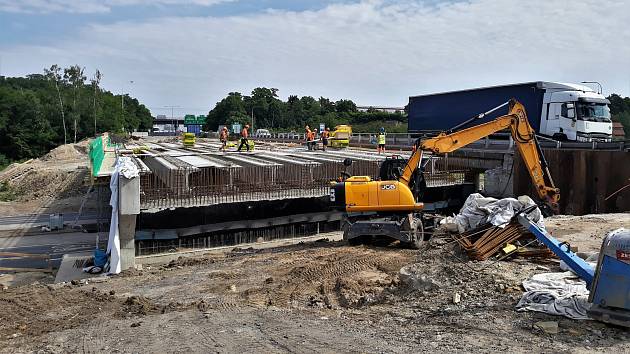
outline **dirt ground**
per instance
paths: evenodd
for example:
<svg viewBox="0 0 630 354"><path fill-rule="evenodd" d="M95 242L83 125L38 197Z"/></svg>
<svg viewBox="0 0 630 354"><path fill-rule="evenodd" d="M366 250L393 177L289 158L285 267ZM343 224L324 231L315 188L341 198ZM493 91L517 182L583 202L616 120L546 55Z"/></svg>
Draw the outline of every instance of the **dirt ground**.
<svg viewBox="0 0 630 354"><path fill-rule="evenodd" d="M27 161L23 163L15 163L0 171L0 182L7 182L15 198L11 201L0 202L0 215L7 216L28 214L77 212L84 196L88 189L89 169L88 171L87 140L74 144L61 145L40 158ZM96 210L95 201L91 201L83 208L87 211Z"/></svg>
<svg viewBox="0 0 630 354"><path fill-rule="evenodd" d="M321 241L271 249L236 249L226 253L212 253L192 258L180 258L167 264L151 265L110 278L106 281L61 285L34 284L0 291L0 352L232 352L410 352L415 351L460 352L629 352L630 331L591 321L577 321L533 312L515 312L514 307L522 293L521 282L544 268L559 272L558 260L469 261L449 239L436 237L422 250L409 250L392 247L362 246L351 247L341 242ZM559 216L547 220L548 228L560 238L569 240L583 251L597 251L606 232L619 227L630 227L630 213L575 217ZM533 325L540 321L556 321L559 325L559 334L546 334ZM400 277L401 267L416 275L413 282ZM459 294L461 301L454 303L454 294Z"/></svg>

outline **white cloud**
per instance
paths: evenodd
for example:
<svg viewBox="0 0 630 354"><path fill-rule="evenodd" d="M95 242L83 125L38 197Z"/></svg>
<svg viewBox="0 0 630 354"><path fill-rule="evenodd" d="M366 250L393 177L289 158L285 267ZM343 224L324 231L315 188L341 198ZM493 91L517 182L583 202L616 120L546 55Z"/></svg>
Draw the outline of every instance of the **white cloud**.
<svg viewBox="0 0 630 354"><path fill-rule="evenodd" d="M333 5L317 11L292 12L275 10L253 15L220 18L210 17L152 19L141 23L127 22L86 27L75 37L35 46L18 46L2 48L4 69L17 74L36 72L53 63L68 65L78 63L105 72L105 85L115 90L130 80L136 81L128 90L152 107L174 104L199 112L209 109L229 91L249 92L256 86L278 87L282 96L291 94L351 98L360 104L379 105L405 105L409 95L489 85L538 80L576 82L584 80L598 80L604 85L605 93L618 92L628 95L630 80L630 28L626 24L630 6L628 1L609 1L587 0L567 5L564 0L499 1L495 0L474 0L438 5L423 5L422 1L386 2L367 1L359 4Z"/></svg>
<svg viewBox="0 0 630 354"><path fill-rule="evenodd" d="M51 13L56 12L79 13L105 13L110 12L113 7L140 5L154 6L159 5L186 5L209 6L224 2L233 1L231 0L0 0L0 12L27 13Z"/></svg>

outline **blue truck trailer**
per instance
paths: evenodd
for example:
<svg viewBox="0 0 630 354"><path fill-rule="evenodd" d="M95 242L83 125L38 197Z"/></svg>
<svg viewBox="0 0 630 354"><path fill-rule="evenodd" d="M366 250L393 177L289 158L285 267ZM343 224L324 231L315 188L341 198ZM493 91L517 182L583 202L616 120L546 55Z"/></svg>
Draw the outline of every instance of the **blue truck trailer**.
<svg viewBox="0 0 630 354"><path fill-rule="evenodd" d="M525 83L480 88L410 97L408 107L408 131L415 134L434 133L448 130L480 113L485 112L506 102L514 97L524 105L531 125L538 134L548 136L560 140L587 141L612 141L612 123L608 106L609 102L605 97L586 86L581 85L538 81ZM506 108L492 113L481 119L474 121L475 125L489 121L508 112Z"/></svg>

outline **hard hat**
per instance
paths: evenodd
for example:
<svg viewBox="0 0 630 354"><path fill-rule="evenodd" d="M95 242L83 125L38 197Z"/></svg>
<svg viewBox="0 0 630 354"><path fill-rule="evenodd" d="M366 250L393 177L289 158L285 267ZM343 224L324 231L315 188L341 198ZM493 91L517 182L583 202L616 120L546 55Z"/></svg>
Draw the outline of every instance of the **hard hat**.
<svg viewBox="0 0 630 354"><path fill-rule="evenodd" d="M381 132L384 132L385 130L384 126L383 128L382 126L380 129Z"/></svg>

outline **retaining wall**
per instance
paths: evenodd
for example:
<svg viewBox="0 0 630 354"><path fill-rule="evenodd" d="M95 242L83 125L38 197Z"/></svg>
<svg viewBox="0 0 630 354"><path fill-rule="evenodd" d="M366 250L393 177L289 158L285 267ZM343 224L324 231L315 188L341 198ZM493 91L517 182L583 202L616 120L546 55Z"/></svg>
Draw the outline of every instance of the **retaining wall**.
<svg viewBox="0 0 630 354"><path fill-rule="evenodd" d="M630 187L606 201L605 198L617 190L630 182L630 152L618 151L596 151L544 149L544 153L549 165L549 170L556 185L561 191L560 212L564 214L579 215L610 212L630 212ZM533 196L537 195L532 185L531 180L519 154L515 157L513 185L515 195L527 194Z"/></svg>

